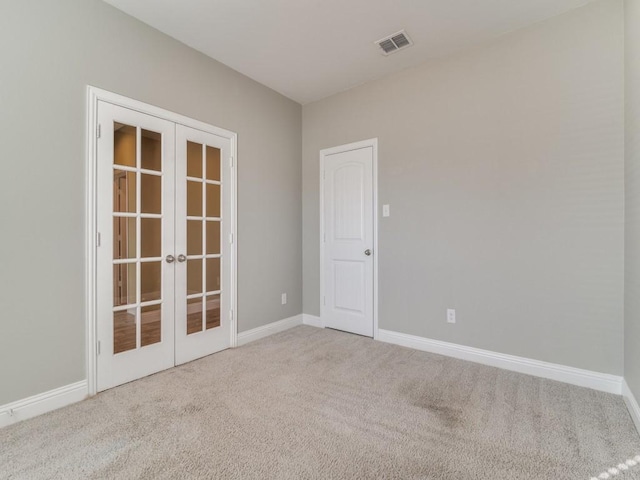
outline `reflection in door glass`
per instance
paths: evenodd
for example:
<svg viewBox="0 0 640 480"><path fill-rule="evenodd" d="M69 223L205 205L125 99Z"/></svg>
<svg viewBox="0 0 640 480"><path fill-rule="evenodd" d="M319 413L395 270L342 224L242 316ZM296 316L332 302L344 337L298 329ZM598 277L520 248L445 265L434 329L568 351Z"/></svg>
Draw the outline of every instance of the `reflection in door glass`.
<svg viewBox="0 0 640 480"><path fill-rule="evenodd" d="M141 301L144 302L156 300L161 300L161 262L141 262Z"/></svg>
<svg viewBox="0 0 640 480"><path fill-rule="evenodd" d="M114 299L113 303L114 307L125 305L131 305L136 303L136 263L125 263L123 264L117 264L113 266Z"/></svg>
<svg viewBox="0 0 640 480"><path fill-rule="evenodd" d="M202 178L202 145L194 142L188 141L187 144L187 176L195 178Z"/></svg>
<svg viewBox="0 0 640 480"><path fill-rule="evenodd" d="M113 258L116 260L131 259L136 257L136 218L126 217L114 217L113 222Z"/></svg>
<svg viewBox="0 0 640 480"><path fill-rule="evenodd" d="M190 295L199 293L203 293L202 276L202 260L200 259L187 260L187 294Z"/></svg>
<svg viewBox="0 0 640 480"><path fill-rule="evenodd" d="M161 304L146 306L141 308L141 346L145 346L161 342Z"/></svg>
<svg viewBox="0 0 640 480"><path fill-rule="evenodd" d="M132 167L136 167L136 148L137 144L136 133L136 127L130 126L115 122L114 125L114 164Z"/></svg>
<svg viewBox="0 0 640 480"><path fill-rule="evenodd" d="M202 307L203 303L203 297L197 297L199 298L187 299L187 335L203 331L203 311Z"/></svg>
<svg viewBox="0 0 640 480"><path fill-rule="evenodd" d="M220 254L220 221L206 221L206 254Z"/></svg>
<svg viewBox="0 0 640 480"><path fill-rule="evenodd" d="M136 191L137 187L136 182L136 172L127 172L115 169L114 172L113 207L113 211L119 213L136 213Z"/></svg>
<svg viewBox="0 0 640 480"><path fill-rule="evenodd" d="M113 350L115 354L135 349L136 347L136 308L134 307L130 310L118 311L113 313L113 327L114 341Z"/></svg>
<svg viewBox="0 0 640 480"><path fill-rule="evenodd" d="M202 183L199 182L187 181L187 216L195 216L199 217L202 216Z"/></svg>
<svg viewBox="0 0 640 480"><path fill-rule="evenodd" d="M206 329L210 329L215 328L220 326L220 295L208 295L206 298Z"/></svg>
<svg viewBox="0 0 640 480"><path fill-rule="evenodd" d="M208 146L206 148L206 176L207 180L220 181L220 149Z"/></svg>
<svg viewBox="0 0 640 480"><path fill-rule="evenodd" d="M198 255L202 254L202 221L198 220L187 220L187 255Z"/></svg>
<svg viewBox="0 0 640 480"><path fill-rule="evenodd" d="M141 213L159 214L161 213L162 177L155 175L141 174Z"/></svg>
<svg viewBox="0 0 640 480"><path fill-rule="evenodd" d="M220 258L208 258L206 261L206 291L209 292L220 291Z"/></svg>
<svg viewBox="0 0 640 480"><path fill-rule="evenodd" d="M212 184L206 184L206 204L207 208L206 217L220 217L221 204L220 199L221 201L221 189L220 185Z"/></svg>
<svg viewBox="0 0 640 480"><path fill-rule="evenodd" d="M161 229L162 225L162 220L158 218L141 218L141 257L146 258L161 257L161 245L162 233Z"/></svg>
<svg viewBox="0 0 640 480"><path fill-rule="evenodd" d="M141 168L150 170L161 171L161 161L162 157L161 140L161 134L154 132L142 129L141 134Z"/></svg>

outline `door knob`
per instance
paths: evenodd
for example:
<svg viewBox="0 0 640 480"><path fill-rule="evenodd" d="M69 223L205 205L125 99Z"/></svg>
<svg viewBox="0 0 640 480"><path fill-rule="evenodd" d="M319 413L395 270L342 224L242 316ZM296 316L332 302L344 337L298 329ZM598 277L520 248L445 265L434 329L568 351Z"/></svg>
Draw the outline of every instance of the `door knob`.
<svg viewBox="0 0 640 480"><path fill-rule="evenodd" d="M169 263L173 263L175 261L175 257L172 255L167 255L166 258L166 262Z"/></svg>
<svg viewBox="0 0 640 480"><path fill-rule="evenodd" d="M178 262L183 263L181 262L185 262L187 258L184 254L179 254L177 258Z"/></svg>
<svg viewBox="0 0 640 480"><path fill-rule="evenodd" d="M364 252L364 253L366 256L370 256L372 252L371 251L370 249L366 249Z"/></svg>

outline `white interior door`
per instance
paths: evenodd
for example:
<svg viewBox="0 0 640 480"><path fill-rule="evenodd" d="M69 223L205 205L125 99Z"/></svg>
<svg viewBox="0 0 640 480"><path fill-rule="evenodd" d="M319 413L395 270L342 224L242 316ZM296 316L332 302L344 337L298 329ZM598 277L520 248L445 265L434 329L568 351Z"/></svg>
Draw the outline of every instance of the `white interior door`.
<svg viewBox="0 0 640 480"><path fill-rule="evenodd" d="M371 145L360 148L346 148L341 151L325 151L322 155L323 200L322 207L323 236L322 241L323 257L323 297L321 305L321 318L325 326L367 336L373 336L374 277L373 258L374 235L373 178L374 150Z"/></svg>
<svg viewBox="0 0 640 480"><path fill-rule="evenodd" d="M177 161L176 166L176 249L179 263L176 275L176 365L228 348L230 344L231 241L231 196L229 191L232 187L229 139L177 124L176 129Z"/></svg>
<svg viewBox="0 0 640 480"><path fill-rule="evenodd" d="M97 387L100 391L170 367L174 365L174 284L175 266L165 261L165 257L174 252L174 123L104 102L98 102L98 119L101 132L97 147L97 219L99 245L97 251L97 329L99 344Z"/></svg>
<svg viewBox="0 0 640 480"><path fill-rule="evenodd" d="M97 155L96 210L97 217L96 278L97 300L96 307L98 347L97 356L97 392L221 350L231 346L234 251L232 247L234 178L231 163L232 138L220 136L106 102L97 101L97 117L100 134L96 146Z"/></svg>

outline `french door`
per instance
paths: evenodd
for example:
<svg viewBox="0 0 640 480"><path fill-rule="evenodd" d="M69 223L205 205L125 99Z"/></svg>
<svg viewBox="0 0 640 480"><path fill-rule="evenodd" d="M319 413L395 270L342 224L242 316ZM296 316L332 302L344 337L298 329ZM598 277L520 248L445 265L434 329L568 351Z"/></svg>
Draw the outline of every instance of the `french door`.
<svg viewBox="0 0 640 480"><path fill-rule="evenodd" d="M97 391L103 390L230 347L231 227L231 168L229 163L231 139L98 100L97 113L100 134L97 143L97 332L98 338Z"/></svg>

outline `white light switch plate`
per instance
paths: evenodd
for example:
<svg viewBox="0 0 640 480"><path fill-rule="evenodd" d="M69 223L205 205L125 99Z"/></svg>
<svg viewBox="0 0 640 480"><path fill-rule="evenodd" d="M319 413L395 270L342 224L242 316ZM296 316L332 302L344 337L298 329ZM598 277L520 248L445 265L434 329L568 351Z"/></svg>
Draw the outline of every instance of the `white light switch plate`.
<svg viewBox="0 0 640 480"><path fill-rule="evenodd" d="M383 207L382 211L383 217L389 217L390 215L390 208L389 204L384 204Z"/></svg>

